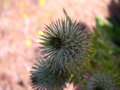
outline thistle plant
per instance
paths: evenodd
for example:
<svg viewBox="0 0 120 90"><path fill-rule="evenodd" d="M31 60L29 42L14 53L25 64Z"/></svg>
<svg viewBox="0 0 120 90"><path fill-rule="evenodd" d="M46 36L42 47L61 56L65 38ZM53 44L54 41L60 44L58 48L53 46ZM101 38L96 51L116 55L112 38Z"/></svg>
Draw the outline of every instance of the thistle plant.
<svg viewBox="0 0 120 90"><path fill-rule="evenodd" d="M115 85L112 79L111 80L111 76L107 74L103 73L96 73L98 74L94 74L90 81L89 81L87 85L88 85L88 90L115 90Z"/></svg>
<svg viewBox="0 0 120 90"><path fill-rule="evenodd" d="M72 83L75 85L79 84L82 82L84 84L88 81L87 86L88 86L88 90L115 90L115 85L113 81L109 75L104 73L100 73L94 74L92 78L89 81L85 79L83 78L85 77L90 78L86 76L87 71L88 72L94 72L99 69L101 69L101 71L105 71L111 70L111 72L116 73L115 76L118 80L116 81L119 82L119 78L120 72L115 68L118 68L114 65L116 65L114 52L118 52L120 49L114 45L111 38L113 36L112 32L111 34L112 26L101 23L101 20L98 20L97 25L96 31L92 34L95 37L91 38L90 39L89 29L86 25L82 23L77 21L78 20L72 21L71 19L68 15L65 10L63 10L65 17L65 19L59 19L55 21L52 21L50 25L46 25L44 32L43 30L44 35L41 35L40 41L40 46L42 58L38 58L36 63L35 64L32 68L30 78L32 86L35 90L63 90L63 89L66 85L66 83ZM94 53L93 50L91 53L91 48L95 49ZM83 87L86 90L86 86L83 85ZM91 47L91 43L93 44ZM114 35L116 35L115 32Z"/></svg>
<svg viewBox="0 0 120 90"><path fill-rule="evenodd" d="M53 68L49 66L48 68L48 65L47 60L43 60L41 57L36 63L32 69L30 78L32 85L32 87L36 90L55 90L57 89L62 90L66 85L65 86L66 82L70 81L69 80L69 73L65 72L58 67L55 71L51 71L51 68Z"/></svg>
<svg viewBox="0 0 120 90"><path fill-rule="evenodd" d="M62 89L64 88L66 83L68 82L72 82L73 80L72 78L74 77L77 81L77 77L80 72L77 72L78 69L79 68L78 63L78 62L85 61L88 55L88 53L90 46L90 38L87 26L79 22L75 21L73 22L69 16L67 14L65 10L63 10L65 15L65 19L59 19L49 25L46 26L44 33L44 35L41 35L41 38L42 42L40 42L41 46L40 45L41 53L43 58L38 59L37 61L38 61L32 69L31 72L30 78L32 85L35 90L55 90ZM76 67L78 67L77 68L73 68ZM72 77L70 76L74 76ZM82 65L81 66L82 68Z"/></svg>
<svg viewBox="0 0 120 90"><path fill-rule="evenodd" d="M65 66L70 67L69 64L70 63L74 64L75 67L78 61L84 61L83 57L84 58L87 57L87 51L89 50L89 46L90 42L89 41L90 37L89 35L87 26L81 23L76 21L72 22L72 21L68 15L67 14L65 10L63 10L66 17L65 19L59 19L54 22L53 21L50 25L46 25L45 29L47 30L43 32L46 34L42 35L41 41L42 39L43 41L39 44L43 45L40 47L42 50L42 54L46 56L43 58L47 58L49 59L49 63L53 64L54 68L55 69L58 65L62 68L64 69L67 67Z"/></svg>

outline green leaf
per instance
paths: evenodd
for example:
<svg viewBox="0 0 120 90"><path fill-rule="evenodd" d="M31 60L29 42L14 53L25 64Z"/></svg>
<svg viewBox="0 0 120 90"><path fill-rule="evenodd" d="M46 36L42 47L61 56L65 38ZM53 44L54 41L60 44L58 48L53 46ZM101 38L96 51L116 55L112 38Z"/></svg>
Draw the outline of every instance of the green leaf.
<svg viewBox="0 0 120 90"><path fill-rule="evenodd" d="M100 17L96 16L96 20L97 26L102 26L107 25L105 23Z"/></svg>

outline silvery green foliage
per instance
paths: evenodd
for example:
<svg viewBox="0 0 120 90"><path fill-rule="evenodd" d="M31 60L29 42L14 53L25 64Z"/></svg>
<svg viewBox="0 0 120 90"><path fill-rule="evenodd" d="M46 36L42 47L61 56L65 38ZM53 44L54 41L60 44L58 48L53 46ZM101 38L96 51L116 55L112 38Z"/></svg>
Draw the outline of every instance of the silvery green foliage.
<svg viewBox="0 0 120 90"><path fill-rule="evenodd" d="M63 89L65 86L66 82L70 81L70 76L72 69L75 73L76 70L75 76L77 76L77 70L72 67L77 66L78 61L82 61L83 59L87 57L87 53L90 47L88 46L90 45L89 41L90 39L87 26L83 24L76 21L72 22L70 18L67 14L65 10L63 10L66 17L65 19L59 19L49 25L47 25L44 32L45 34L41 36L41 38L42 42L40 42L41 44L40 49L42 49L41 55L42 53L43 58L38 60L38 61L32 69L30 78L32 85L35 90L52 90Z"/></svg>
<svg viewBox="0 0 120 90"><path fill-rule="evenodd" d="M113 81L109 75L104 73L98 73L94 75L93 76L90 81L89 80L87 86L88 84L88 90L115 90L114 86L115 88L115 83L114 85Z"/></svg>
<svg viewBox="0 0 120 90"><path fill-rule="evenodd" d="M49 58L50 59L49 61L50 63L54 63L54 67L56 65L58 65L63 68L66 68L63 66L65 66L69 65L69 61L70 62L75 65L76 65L76 61L82 61L83 59L83 57L87 57L87 52L89 49L89 40L90 38L88 33L88 29L85 25L81 23L76 21L72 22L71 20L65 11L64 12L66 16L66 19L59 19L54 22L54 21L49 25L47 25L45 29L46 29L45 34L46 35L42 35L41 41L42 40L44 41L40 43L43 46L39 47L42 49L42 54L46 55L45 58Z"/></svg>
<svg viewBox="0 0 120 90"><path fill-rule="evenodd" d="M36 64L35 64L33 68L32 66L31 74L30 78L32 86L35 90L55 90L59 89L62 90L65 86L66 82L68 82L69 78L69 74L65 72L63 72L60 68L56 68L56 70L54 71L51 70L52 67L47 65L49 63L46 63L47 59L46 61L38 60Z"/></svg>

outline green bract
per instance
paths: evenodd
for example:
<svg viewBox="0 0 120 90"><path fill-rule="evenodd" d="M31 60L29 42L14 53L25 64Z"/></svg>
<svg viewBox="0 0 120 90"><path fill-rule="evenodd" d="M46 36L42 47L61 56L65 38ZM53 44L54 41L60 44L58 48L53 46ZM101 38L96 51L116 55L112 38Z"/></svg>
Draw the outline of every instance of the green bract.
<svg viewBox="0 0 120 90"><path fill-rule="evenodd" d="M76 21L72 22L70 18L67 14L65 10L64 9L64 13L66 17L65 19L59 19L55 21L51 22L51 24L46 26L44 33L44 35L41 35L41 38L42 42L40 42L41 46L40 44L41 53L43 58L36 60L38 61L32 69L30 78L32 85L35 90L55 90L62 89L64 88L66 83L68 82L72 82L73 80L73 84L75 81L72 79L78 79L79 71L80 71L80 67L83 68L81 63L78 62L86 60L87 62L86 57L88 56L88 52L90 48L90 38L87 26L81 23ZM76 67L77 66L79 67Z"/></svg>
<svg viewBox="0 0 120 90"><path fill-rule="evenodd" d="M62 90L63 86L64 88L67 81L68 83L69 78L69 74L67 72L63 72L60 68L58 68L54 71L51 71L51 69L52 67L45 65L47 64L46 61L39 60L32 69L30 78L31 80L32 85L35 90L53 90L60 89Z"/></svg>
<svg viewBox="0 0 120 90"><path fill-rule="evenodd" d="M86 25L83 24L76 21L72 22L68 15L65 12L66 18L67 19L59 19L54 22L53 22L49 25L47 25L45 29L46 29L45 34L46 35L42 35L42 39L41 45L43 46L39 47L42 49L42 54L46 55L45 58L49 58L50 59L49 61L50 63L54 63L54 65L59 65L60 67L65 68L64 66L68 65L69 62L73 63L75 66L77 60L78 61L84 61L83 58L87 56L87 52L89 49L89 45L90 45L89 41L90 37L88 33L88 29Z"/></svg>
<svg viewBox="0 0 120 90"><path fill-rule="evenodd" d="M94 77L92 78L91 79L88 83L87 86L88 84L88 90L115 90L114 86L115 88L115 86L111 78L108 74L102 73L98 73L92 76Z"/></svg>

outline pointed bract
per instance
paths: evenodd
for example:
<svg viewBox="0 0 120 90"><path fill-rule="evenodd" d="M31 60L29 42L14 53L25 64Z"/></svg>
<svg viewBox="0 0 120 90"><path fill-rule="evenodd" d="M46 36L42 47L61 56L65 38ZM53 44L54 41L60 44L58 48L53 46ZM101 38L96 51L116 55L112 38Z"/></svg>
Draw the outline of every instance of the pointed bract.
<svg viewBox="0 0 120 90"><path fill-rule="evenodd" d="M68 83L69 79L69 74L65 72L59 68L56 68L55 72L54 70L53 72L51 68L53 68L47 65L49 64L45 62L47 61L39 60L34 66L31 71L31 75L30 78L32 86L35 90L51 90L55 89L55 90L64 88L67 81Z"/></svg>
<svg viewBox="0 0 120 90"><path fill-rule="evenodd" d="M46 58L50 58L51 61L49 61L55 63L53 62L59 63L56 65L59 65L64 68L65 68L66 63L73 62L71 63L76 63L76 61L84 61L83 58L83 57L87 57L87 53L89 49L90 41L90 37L88 31L88 27L85 25L76 21L72 22L71 20L65 11L64 12L66 17L65 21L64 19L59 19L56 21L51 23L50 25L46 26L46 28L45 35L42 35L42 38L41 38L44 42L41 43L42 46L40 47L42 50L42 54L46 55L45 59Z"/></svg>
<svg viewBox="0 0 120 90"><path fill-rule="evenodd" d="M88 85L88 90L115 90L115 85L111 77L110 76L110 75L103 73L96 73L98 74L94 74L93 77L93 79L92 77L90 81L89 81L87 85Z"/></svg>

